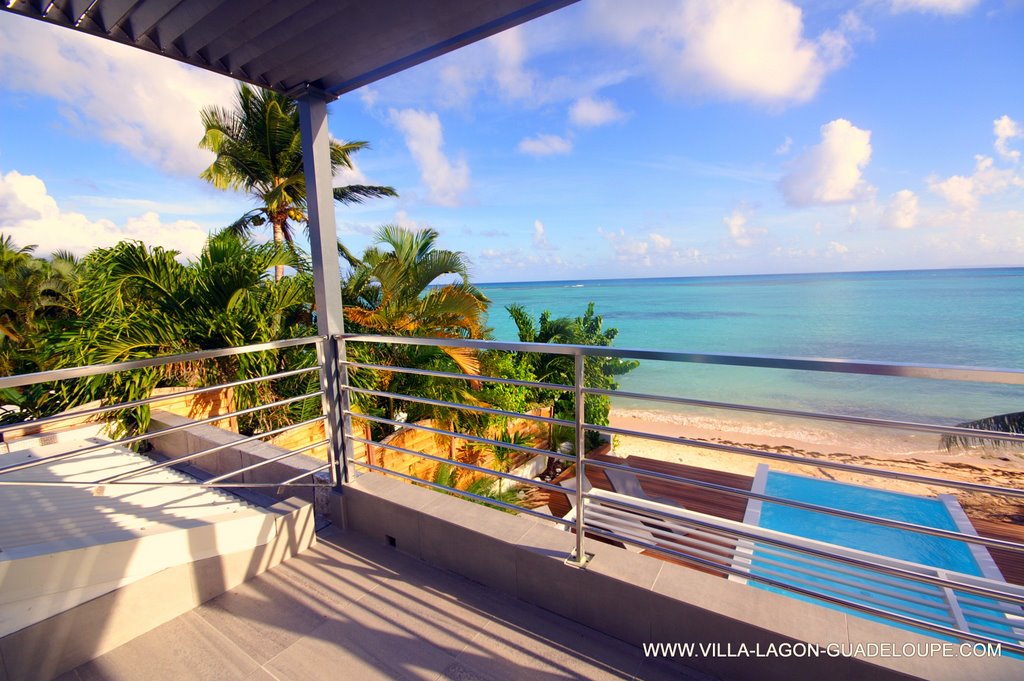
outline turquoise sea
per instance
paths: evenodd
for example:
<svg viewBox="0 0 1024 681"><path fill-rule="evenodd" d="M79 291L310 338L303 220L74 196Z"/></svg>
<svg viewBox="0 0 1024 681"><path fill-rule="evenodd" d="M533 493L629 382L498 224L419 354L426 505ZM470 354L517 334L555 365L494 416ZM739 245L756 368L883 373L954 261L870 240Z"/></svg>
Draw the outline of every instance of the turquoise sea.
<svg viewBox="0 0 1024 681"><path fill-rule="evenodd" d="M1024 370L1024 268L980 269L505 283L480 286L492 302L489 323L496 339L517 340L515 327L503 307L516 301L535 315L548 309L556 316L579 316L591 300L607 326L619 329L617 347L964 365ZM624 390L751 404L890 418L952 423L1024 409L1024 386L1014 386L652 362L645 362L621 381ZM684 411L663 403L619 401L616 407Z"/></svg>

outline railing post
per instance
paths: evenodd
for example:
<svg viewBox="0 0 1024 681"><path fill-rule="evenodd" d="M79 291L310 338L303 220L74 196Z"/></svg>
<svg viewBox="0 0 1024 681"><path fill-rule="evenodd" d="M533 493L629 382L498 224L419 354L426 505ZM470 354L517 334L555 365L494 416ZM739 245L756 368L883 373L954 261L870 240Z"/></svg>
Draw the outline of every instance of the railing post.
<svg viewBox="0 0 1024 681"><path fill-rule="evenodd" d="M337 336L344 333L340 272L332 182L333 176L330 154L330 139L327 117L328 97L311 88L297 95L307 199L308 223L318 332L323 338L319 346L324 412L327 417L326 436L331 440L332 483L339 489L346 474L345 460L348 447L344 434L344 413L347 397L347 371L339 364L344 358L344 344L338 345Z"/></svg>
<svg viewBox="0 0 1024 681"><path fill-rule="evenodd" d="M575 408L576 489L575 520L576 547L567 563L576 567L584 567L588 561L588 557L585 551L584 541L585 529L585 508L584 485L586 480L585 467L585 446L584 417L585 395L584 391L585 383L585 357L580 351L574 354L575 370L574 386Z"/></svg>

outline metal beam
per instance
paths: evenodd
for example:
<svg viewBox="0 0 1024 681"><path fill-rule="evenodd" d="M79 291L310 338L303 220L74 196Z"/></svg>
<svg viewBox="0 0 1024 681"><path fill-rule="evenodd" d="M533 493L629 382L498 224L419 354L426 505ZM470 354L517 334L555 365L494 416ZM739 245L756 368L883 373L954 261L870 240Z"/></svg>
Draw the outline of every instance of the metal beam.
<svg viewBox="0 0 1024 681"><path fill-rule="evenodd" d="M332 480L339 487L345 475L345 444L347 400L347 371L338 363L344 356L344 341L334 337L343 331L343 308L332 181L333 177L330 154L330 139L327 116L327 97L311 89L297 96L307 197L307 206L317 323L320 334L325 337L320 346L320 358L324 413L327 417L326 427L333 459Z"/></svg>

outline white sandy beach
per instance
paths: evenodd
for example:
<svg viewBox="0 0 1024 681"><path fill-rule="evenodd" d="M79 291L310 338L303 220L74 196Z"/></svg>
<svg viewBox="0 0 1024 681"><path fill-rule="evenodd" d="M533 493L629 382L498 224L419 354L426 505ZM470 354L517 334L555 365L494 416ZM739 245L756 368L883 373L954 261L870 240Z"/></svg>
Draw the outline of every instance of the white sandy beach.
<svg viewBox="0 0 1024 681"><path fill-rule="evenodd" d="M620 456L634 455L753 476L758 463L769 463L773 469L927 496L953 492L970 513L998 520L1024 521L1024 504L991 495L960 492L949 488L846 472L814 465L815 460L828 460L902 472L1009 487L1021 487L1024 483L1024 450L1017 448L980 448L948 451L941 443L939 434L901 432L836 424L764 417L744 417L726 420L653 410L613 409L611 416L611 426L666 436L730 445L806 458L812 465L803 465L696 447L622 436L616 438L614 452Z"/></svg>

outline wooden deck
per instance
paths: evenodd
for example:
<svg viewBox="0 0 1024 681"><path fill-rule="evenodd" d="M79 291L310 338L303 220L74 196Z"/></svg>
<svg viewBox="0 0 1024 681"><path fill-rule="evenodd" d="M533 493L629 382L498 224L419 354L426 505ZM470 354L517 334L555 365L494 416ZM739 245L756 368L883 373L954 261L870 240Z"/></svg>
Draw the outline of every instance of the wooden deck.
<svg viewBox="0 0 1024 681"><path fill-rule="evenodd" d="M1024 544L1024 525L971 517L970 521L981 536L1015 542ZM988 548L989 552L1007 582L1024 586L1024 553L1000 549Z"/></svg>

